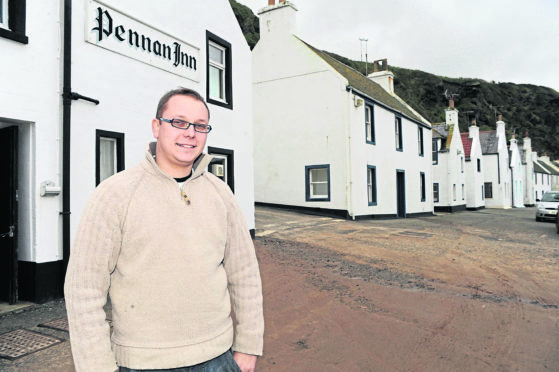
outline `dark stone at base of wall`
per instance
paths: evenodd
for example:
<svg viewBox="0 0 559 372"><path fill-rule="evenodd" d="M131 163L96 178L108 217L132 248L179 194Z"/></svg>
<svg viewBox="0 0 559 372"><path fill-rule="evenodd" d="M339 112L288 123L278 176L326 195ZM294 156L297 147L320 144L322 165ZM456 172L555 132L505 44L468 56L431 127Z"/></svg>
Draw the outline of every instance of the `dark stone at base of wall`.
<svg viewBox="0 0 559 372"><path fill-rule="evenodd" d="M480 210L485 209L485 206L478 206L480 207L475 207L465 208L469 211L476 211Z"/></svg>
<svg viewBox="0 0 559 372"><path fill-rule="evenodd" d="M447 206L435 206L434 208L435 212L443 212L452 213L466 210L466 205L464 204L465 205Z"/></svg>
<svg viewBox="0 0 559 372"><path fill-rule="evenodd" d="M64 279L62 275L63 265L63 261L57 261L41 263L22 261L18 261L18 296L19 300L37 303L43 303L64 297L63 290Z"/></svg>

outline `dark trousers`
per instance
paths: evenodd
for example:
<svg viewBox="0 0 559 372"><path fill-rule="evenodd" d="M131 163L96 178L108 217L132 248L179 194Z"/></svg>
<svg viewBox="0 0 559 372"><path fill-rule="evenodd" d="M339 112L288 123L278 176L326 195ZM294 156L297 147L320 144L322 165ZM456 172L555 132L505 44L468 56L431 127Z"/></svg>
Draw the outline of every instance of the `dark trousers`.
<svg viewBox="0 0 559 372"><path fill-rule="evenodd" d="M206 362L191 366L168 369L156 369L142 370L132 369L125 367L119 367L119 372L241 372L233 357L231 350L228 351L217 357Z"/></svg>

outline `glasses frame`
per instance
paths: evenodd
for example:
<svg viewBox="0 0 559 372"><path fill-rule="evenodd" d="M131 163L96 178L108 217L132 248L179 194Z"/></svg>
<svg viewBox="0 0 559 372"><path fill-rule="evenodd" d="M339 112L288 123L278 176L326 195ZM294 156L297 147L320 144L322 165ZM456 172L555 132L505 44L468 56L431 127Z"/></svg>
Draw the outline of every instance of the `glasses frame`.
<svg viewBox="0 0 559 372"><path fill-rule="evenodd" d="M189 122L185 120L172 118L174 119L169 119L158 117L160 118L156 118L161 122L161 121L166 122L170 124L175 128L183 130L187 130L192 126L194 127L194 131L207 134L207 133L211 132L212 128L212 126L208 124L194 123ZM178 121L186 123L187 125L185 128L174 125L174 121ZM207 126L207 131L205 131L199 130L199 125L202 125Z"/></svg>

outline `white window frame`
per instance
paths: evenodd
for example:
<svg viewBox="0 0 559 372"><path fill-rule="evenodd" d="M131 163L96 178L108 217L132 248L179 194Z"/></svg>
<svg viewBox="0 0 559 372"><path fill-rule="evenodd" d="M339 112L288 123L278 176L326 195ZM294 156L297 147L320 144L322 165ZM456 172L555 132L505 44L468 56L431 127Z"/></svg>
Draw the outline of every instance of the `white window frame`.
<svg viewBox="0 0 559 372"><path fill-rule="evenodd" d="M0 12L0 27L9 30L9 9L8 11L9 4L9 0L0 0L0 7L1 5Z"/></svg>
<svg viewBox="0 0 559 372"><path fill-rule="evenodd" d="M378 199L378 195L376 173L376 166L367 165L367 183L368 205L370 206L377 205Z"/></svg>
<svg viewBox="0 0 559 372"><path fill-rule="evenodd" d="M219 85L220 96L218 97L210 95L211 99L220 101L226 104L226 83L227 79L226 72L226 57L227 49L224 47L212 41L208 41L208 48L212 47L221 51L222 57L223 62L215 61L211 59L211 53L208 53L208 58L209 68L213 67L218 70L221 74L221 81L218 83ZM209 93L211 94L213 90L212 85L211 73L210 71L208 84L210 84Z"/></svg>
<svg viewBox="0 0 559 372"><path fill-rule="evenodd" d="M99 140L100 142L99 156L100 160L99 168L100 174L100 181L102 181L117 173L117 159L118 155L117 146L117 139L115 138L100 136ZM111 143L112 153L112 169L104 172L104 168L103 166L107 164L103 159L105 154L106 154L103 150L103 143Z"/></svg>
<svg viewBox="0 0 559 372"><path fill-rule="evenodd" d="M327 168L315 168L309 170L309 185L310 187L309 192L309 196L314 199L319 198L326 198L328 197L328 193L322 194L314 194L313 191L313 187L314 185L323 184L327 186L326 189L327 191L328 187L328 179ZM322 171L326 173L326 180L324 181L313 181L313 174L318 171Z"/></svg>

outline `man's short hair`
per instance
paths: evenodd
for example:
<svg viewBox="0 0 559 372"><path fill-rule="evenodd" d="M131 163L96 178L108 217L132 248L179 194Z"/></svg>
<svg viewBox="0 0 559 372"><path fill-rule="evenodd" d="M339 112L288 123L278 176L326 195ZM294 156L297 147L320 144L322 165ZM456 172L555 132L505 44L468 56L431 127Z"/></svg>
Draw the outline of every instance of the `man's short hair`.
<svg viewBox="0 0 559 372"><path fill-rule="evenodd" d="M195 90L183 87L179 87L170 91L163 95L159 101L157 108L156 114L155 118L160 118L162 114L166 107L167 102L174 96L178 95L182 95L191 97L203 103L206 108L208 112L208 120L210 116L210 112L207 104L202 96Z"/></svg>

